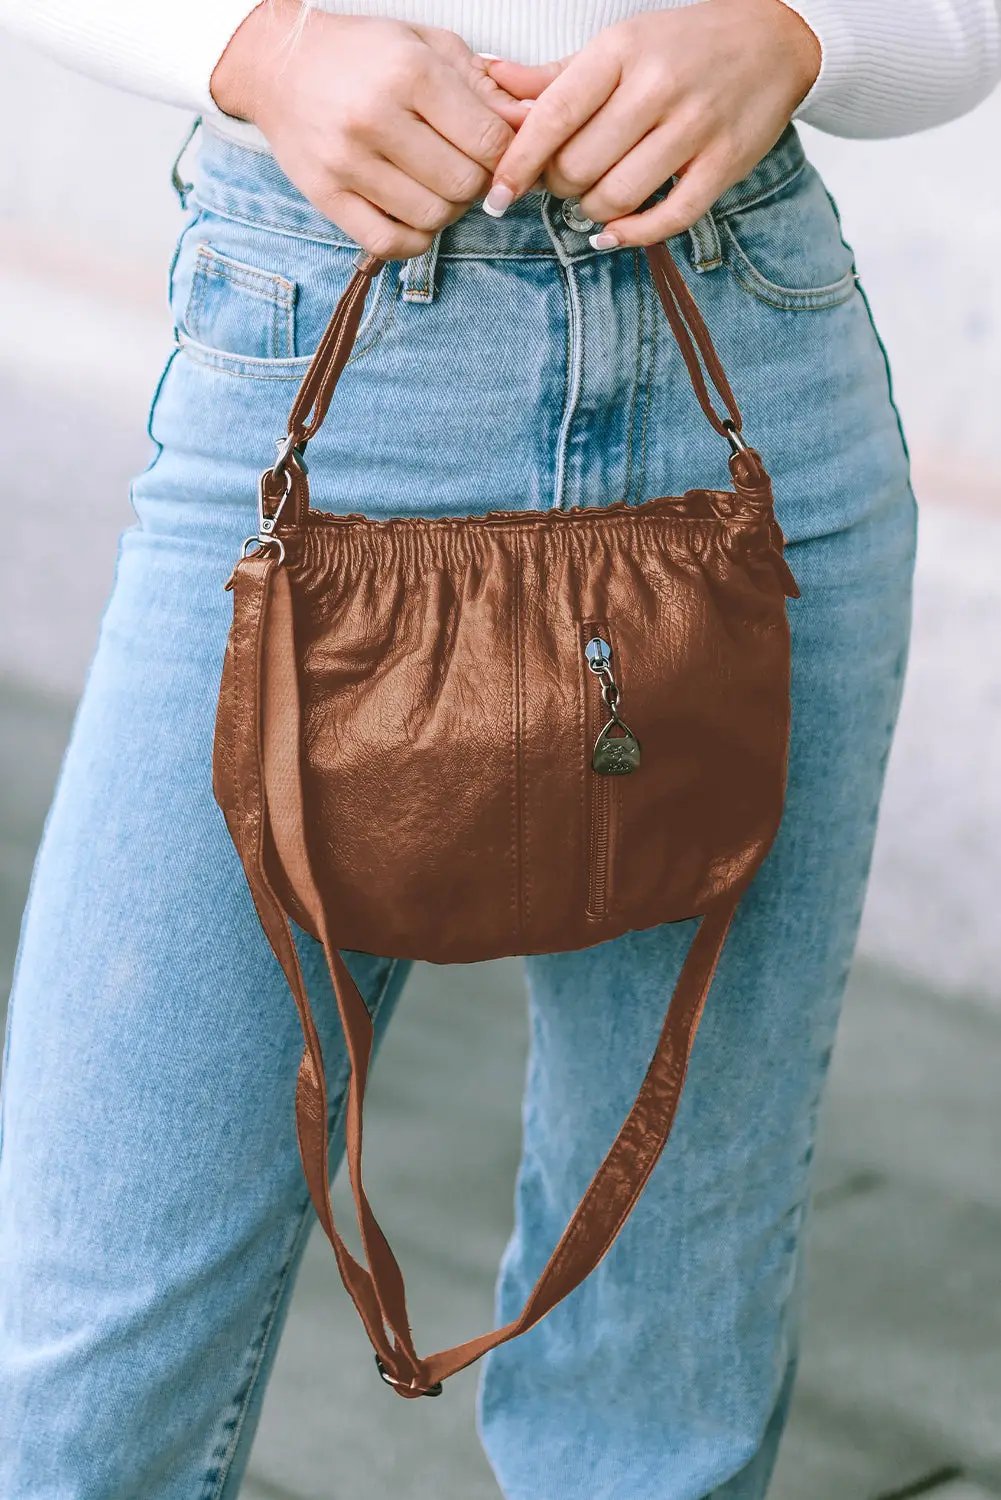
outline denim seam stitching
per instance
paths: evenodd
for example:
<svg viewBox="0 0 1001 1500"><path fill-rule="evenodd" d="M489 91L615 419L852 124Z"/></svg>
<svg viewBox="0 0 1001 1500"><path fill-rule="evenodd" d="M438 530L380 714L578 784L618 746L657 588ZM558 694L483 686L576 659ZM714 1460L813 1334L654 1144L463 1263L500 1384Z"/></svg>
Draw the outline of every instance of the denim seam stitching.
<svg viewBox="0 0 1001 1500"><path fill-rule="evenodd" d="M271 359L261 357L238 355L215 349L193 338L181 329L177 331L177 350L196 363L233 378L273 382L301 382L313 356L296 356ZM354 349L346 365L364 357L375 346L385 329L380 329L378 337L360 349Z"/></svg>
<svg viewBox="0 0 1001 1500"><path fill-rule="evenodd" d="M233 1398L236 1419L228 1450L222 1457L214 1487L203 1489L203 1500L221 1500L235 1459L251 1399L255 1391L281 1302L284 1289L289 1277L300 1237L309 1222L311 1199L306 1194L291 1237L288 1251L278 1273L256 1348L256 1358L243 1398ZM384 981L371 1009L373 1024L377 1019L401 960L394 958L389 961ZM328 1134L336 1134L343 1119L347 1098L347 1080L342 1085L333 1117L328 1111ZM212 1473L204 1475L204 1484L213 1485ZM255 1351L255 1344L252 1340L247 1352Z"/></svg>
<svg viewBox="0 0 1001 1500"><path fill-rule="evenodd" d="M268 272L237 261L223 254L206 242L198 244L196 257L197 267L203 274L215 276L242 288L252 295L266 301L279 301L288 306L295 293L295 283L277 272Z"/></svg>
<svg viewBox="0 0 1001 1500"><path fill-rule="evenodd" d="M218 201L201 197L196 191L189 200L197 204L199 208L235 223L251 228L263 228L294 238L319 243L357 253L361 247L354 241L292 227L288 224L259 215L248 217L231 210ZM526 249L502 251L488 250L481 251L441 250L438 258L444 260L556 259L566 263L589 260L606 253L592 250L574 252L564 249L562 256L557 249Z"/></svg>
<svg viewBox="0 0 1001 1500"><path fill-rule="evenodd" d="M210 1468L203 1478L202 1500L221 1500L230 1476L243 1432L251 1399L255 1391L278 1311L300 1240L307 1228L311 1201L307 1196L293 1221L287 1247L267 1303L262 1326L256 1339L252 1339L245 1352L252 1356L252 1367L243 1396L234 1397L231 1408L232 1429L217 1466Z"/></svg>
<svg viewBox="0 0 1001 1500"><path fill-rule="evenodd" d="M315 226L305 227L301 220L297 228L292 222L268 217L260 208L260 198L252 200L247 192L230 190L227 194L216 198L210 187L206 195L196 184L188 200L201 208L237 223L267 228L298 238L315 241L358 252L358 242L336 235L326 234ZM759 186L746 197L739 196L740 183L725 192L711 210L717 221L757 205L787 185L803 172L808 164L797 136L793 136L784 146L777 147L778 157L772 162L767 155L749 175L758 180ZM445 258L495 259L540 256L549 258L554 252L526 250L522 252L441 252ZM556 258L571 261L590 258L599 253L589 249L574 253L562 244L556 250ZM542 206L543 214L547 205L544 198ZM727 203L729 192L735 196Z"/></svg>
<svg viewBox="0 0 1001 1500"><path fill-rule="evenodd" d="M727 223L728 252L726 264L738 282L760 300L782 310L797 311L827 310L848 301L856 287L856 272L852 266L836 281L817 288L799 288L785 287L772 282L761 273L741 246L732 228Z"/></svg>
<svg viewBox="0 0 1001 1500"><path fill-rule="evenodd" d="M564 503L567 474L567 449L579 399L583 365L583 329L576 283L570 266L559 259L567 320L565 348L564 393L564 407L556 442L556 473L551 509L561 510L566 508Z"/></svg>
<svg viewBox="0 0 1001 1500"><path fill-rule="evenodd" d="M736 196L730 204L726 202L727 193L722 194L719 201L724 206L712 205L711 210L717 223L724 222L730 217L757 206L780 191L794 181L806 169L807 161L805 157L801 157L786 173L775 180L763 183L758 191L745 198Z"/></svg>
<svg viewBox="0 0 1001 1500"><path fill-rule="evenodd" d="M184 325L176 330L176 341L178 348L196 362L230 376L261 381L301 381L314 355L293 355L274 358L235 354L225 350L216 349L193 337ZM370 306L360 325L346 366L364 357L377 345L394 324L395 303L386 296L385 267L375 277Z"/></svg>
<svg viewBox="0 0 1001 1500"><path fill-rule="evenodd" d="M292 314L296 289L294 283L276 273L265 272L242 264L222 255L205 242L197 246L191 286L184 316L185 327L195 333L205 299L209 277L214 275L221 283L231 285L272 310L270 332L271 358L288 358L294 356L294 324ZM284 330L279 314L284 311Z"/></svg>
<svg viewBox="0 0 1001 1500"><path fill-rule="evenodd" d="M629 501L631 488L633 465L633 434L639 394L640 369L644 334L644 298L640 270L640 250L634 249L632 254L633 276L636 289L637 319L637 334L636 361L634 371L634 379L626 421L626 457L622 496L625 501Z"/></svg>
<svg viewBox="0 0 1001 1500"><path fill-rule="evenodd" d="M652 401L652 389L661 337L661 307L656 293L652 293L649 278L643 278L640 299L643 311L643 326L645 330L648 312L652 314L650 323L651 343L645 379L639 366L637 379L642 393L642 412L639 448L639 459L636 483L636 497L642 501L647 467L649 420Z"/></svg>
<svg viewBox="0 0 1001 1500"><path fill-rule="evenodd" d="M270 359L294 358L294 308L296 284L279 275L241 266L216 252L205 243L197 247L196 259L185 317L185 326L194 333L204 303L210 277L233 288L270 309Z"/></svg>

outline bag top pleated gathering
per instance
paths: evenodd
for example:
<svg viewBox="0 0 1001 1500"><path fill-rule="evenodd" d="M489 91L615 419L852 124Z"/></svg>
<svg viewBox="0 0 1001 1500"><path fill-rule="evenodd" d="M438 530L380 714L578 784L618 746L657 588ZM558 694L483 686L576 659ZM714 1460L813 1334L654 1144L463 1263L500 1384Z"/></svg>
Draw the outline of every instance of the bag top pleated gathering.
<svg viewBox="0 0 1001 1500"><path fill-rule="evenodd" d="M785 600L799 592L786 563L763 460L743 439L740 411L694 299L664 244L647 249L649 269L703 413L729 449L733 491L698 489L629 506L476 514L473 477L468 517L372 519L311 511L304 451L323 421L356 336L371 279L384 263L362 252L297 394L277 460L260 478L257 526L227 583L234 601L216 719L213 783L261 921L298 1007L305 1043L294 1104L299 1146L311 1198L372 1343L381 1377L404 1398L438 1394L445 1378L534 1324L598 1265L633 1208L669 1136L699 1020L736 907L773 841L783 809L789 728L789 635ZM361 1172L362 1108L373 1041L372 1018L340 954L343 949L447 963L579 949L658 923L700 918L640 1092L519 1316L503 1327L428 1357L415 1351L401 1270L368 1202ZM350 1058L345 1149L363 1255L357 1259L334 1224L329 1186L328 1103L322 1052L296 949L292 922L323 943Z"/></svg>

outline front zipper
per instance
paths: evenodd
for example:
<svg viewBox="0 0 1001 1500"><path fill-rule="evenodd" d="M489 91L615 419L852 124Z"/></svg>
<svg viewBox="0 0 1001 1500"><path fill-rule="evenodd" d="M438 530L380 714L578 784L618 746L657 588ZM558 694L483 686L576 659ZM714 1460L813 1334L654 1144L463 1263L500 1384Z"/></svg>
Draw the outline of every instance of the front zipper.
<svg viewBox="0 0 1001 1500"><path fill-rule="evenodd" d="M582 641L583 652L593 684L589 682L586 707L587 765L589 816L589 861L587 915L598 919L608 913L613 845L613 832L619 799L613 779L636 771L641 763L640 743L618 714L620 692L614 675L611 636L606 625L590 623L584 626Z"/></svg>

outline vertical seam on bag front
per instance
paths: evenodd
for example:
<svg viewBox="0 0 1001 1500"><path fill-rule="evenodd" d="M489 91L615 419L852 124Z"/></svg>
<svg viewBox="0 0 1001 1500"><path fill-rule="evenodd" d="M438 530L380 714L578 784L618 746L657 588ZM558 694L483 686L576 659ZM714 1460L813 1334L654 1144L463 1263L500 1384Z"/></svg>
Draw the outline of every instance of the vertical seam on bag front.
<svg viewBox="0 0 1001 1500"><path fill-rule="evenodd" d="M564 496L566 477L568 445L580 392L583 364L583 332L579 298L572 268L558 259L557 263L563 289L567 324L565 351L565 384L563 410L556 442L555 475L551 505L553 509L565 509Z"/></svg>
<svg viewBox="0 0 1001 1500"><path fill-rule="evenodd" d="M657 355L663 330L662 318L663 310L660 306L660 301L650 284L650 280L644 275L641 280L644 309L650 313L650 353L644 375L641 379L642 395L642 419L639 428L639 463L636 478L636 498L644 499L644 487L647 480L647 439L650 432L650 409L653 404L653 385L657 372Z"/></svg>
<svg viewBox="0 0 1001 1500"><path fill-rule="evenodd" d="M521 829L522 825L520 743L521 733L520 668L521 647L519 595L521 561L519 537L517 533L513 536L511 608L510 619L511 628L512 676L511 686L512 708L511 716L512 796L512 908L514 952L520 951L520 935L522 923L522 890Z"/></svg>
<svg viewBox="0 0 1001 1500"><path fill-rule="evenodd" d="M522 898L522 910L521 914L523 947L531 929L532 915L530 882L532 869L531 819L526 813L525 769L524 760L519 748L522 786L521 798L522 812L521 822L522 850L520 890ZM519 720L524 723L527 700L526 682L527 678L524 646L519 623ZM518 541L519 552L523 544L520 537ZM519 733L519 747L523 741ZM519 622L522 616L519 607Z"/></svg>

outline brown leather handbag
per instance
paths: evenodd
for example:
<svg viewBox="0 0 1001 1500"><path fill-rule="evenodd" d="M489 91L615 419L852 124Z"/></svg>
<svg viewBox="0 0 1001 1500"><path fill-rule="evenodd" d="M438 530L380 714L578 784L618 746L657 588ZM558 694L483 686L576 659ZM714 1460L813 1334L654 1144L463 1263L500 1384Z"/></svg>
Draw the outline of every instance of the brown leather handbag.
<svg viewBox="0 0 1001 1500"><path fill-rule="evenodd" d="M355 338L371 279L383 262L362 253L295 399L277 463L261 475L257 536L249 538L229 582L235 606L220 688L212 780L263 926L297 1003L305 1039L295 1101L299 1146L312 1201L370 1337L382 1377L403 1397L439 1394L443 1379L534 1324L586 1277L611 1246L659 1158L671 1128L699 1018L735 908L774 838L783 806L788 744L790 648L785 599L799 592L786 563L762 458L742 440L739 410L702 318L666 246L647 250L651 274L704 414L731 450L732 492L699 489L634 505L383 521L311 511L303 449L320 427ZM341 948L442 963L585 948L635 929L700 916L640 1093L519 1316L504 1327L423 1359L414 1349L400 1269L367 1201L361 1173L362 1109L374 1030L369 1012L341 957ZM349 1053L346 1152L365 1262L355 1259L335 1227L329 1190L328 1103L321 1050L293 939L292 920L324 945ZM706 377L727 411L715 410Z"/></svg>

